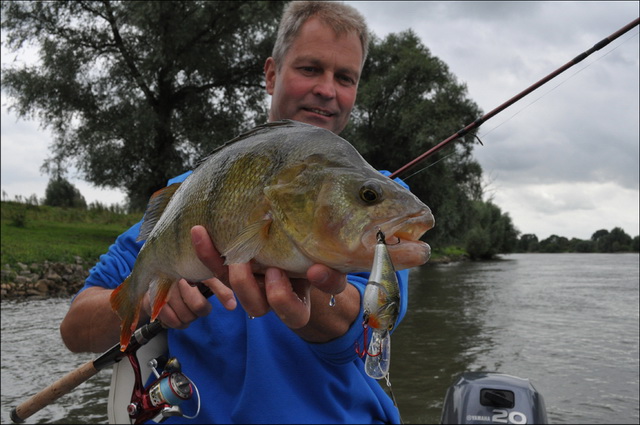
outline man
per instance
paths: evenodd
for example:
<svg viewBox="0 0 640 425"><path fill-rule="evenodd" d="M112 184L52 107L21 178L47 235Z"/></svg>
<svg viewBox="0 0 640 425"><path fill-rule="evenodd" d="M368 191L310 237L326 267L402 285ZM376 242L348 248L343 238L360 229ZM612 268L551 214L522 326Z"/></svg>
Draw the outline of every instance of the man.
<svg viewBox="0 0 640 425"><path fill-rule="evenodd" d="M354 351L354 342L363 338L361 298L368 276L347 276L317 263L308 270L306 279L290 279L279 269L269 268L263 276L254 276L248 263L224 266L205 229L198 225L192 229L192 240L200 259L218 277L204 282L214 293L219 302L205 298L184 279L173 287L159 318L168 328L169 353L180 360L184 373L193 379L202 398L201 412L195 420L204 423L250 423L261 422L284 423L367 423L400 421L397 409L375 380L364 374L362 361ZM292 2L283 14L273 55L265 63L266 88L272 98L269 120L292 119L322 127L338 133L344 129L355 101L358 82L368 47L368 31L363 18L355 9L335 2ZM120 321L111 309L109 299L112 291L131 271L141 244L135 242L140 226L139 222L118 238L94 268L61 325L63 340L72 351L102 352L118 342ZM141 313L140 325L149 320L150 307L147 294ZM402 294L405 301L408 272L399 272ZM196 411L190 400L183 409L187 415ZM401 319L406 309L406 300L399 313ZM169 182L183 181L187 173ZM336 301L333 307L329 301L332 294Z"/></svg>

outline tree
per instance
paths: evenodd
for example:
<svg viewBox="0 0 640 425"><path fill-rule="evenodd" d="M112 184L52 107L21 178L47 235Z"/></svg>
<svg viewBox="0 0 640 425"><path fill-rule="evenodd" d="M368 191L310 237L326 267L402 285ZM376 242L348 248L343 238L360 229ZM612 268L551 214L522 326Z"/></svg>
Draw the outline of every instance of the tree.
<svg viewBox="0 0 640 425"><path fill-rule="evenodd" d="M83 179L100 187L125 188L132 207L144 207L153 191L166 185L168 179L193 167L195 162L215 147L246 129L266 120L262 67L265 59L270 55L283 2L174 1L158 2L116 2L101 1L45 2L2 2L2 27L7 33L7 47L17 52L25 43L39 47L40 63L35 66L3 69L3 87L15 101L13 107L19 116L36 116L54 132L52 155L42 167L51 173L51 164L61 163L75 166Z"/></svg>
<svg viewBox="0 0 640 425"><path fill-rule="evenodd" d="M611 231L609 235L612 241L612 252L618 252L629 251L631 250L632 240L631 236L626 233L623 229L619 227L614 227Z"/></svg>
<svg viewBox="0 0 640 425"><path fill-rule="evenodd" d="M569 239L565 237L559 236L554 234L545 239L540 241L539 246L540 252L550 253L554 253L567 252L569 249Z"/></svg>
<svg viewBox="0 0 640 425"><path fill-rule="evenodd" d="M472 201L474 219L471 229L466 236L466 243L465 248L472 259L489 259L493 258L500 253L510 253L515 251L518 241L518 232L514 227L508 213L503 213L499 207L490 202L476 201Z"/></svg>
<svg viewBox="0 0 640 425"><path fill-rule="evenodd" d="M520 252L535 252L538 250L538 246L539 242L538 237L534 234L523 234L519 239L517 249Z"/></svg>
<svg viewBox="0 0 640 425"><path fill-rule="evenodd" d="M596 251L609 253L616 252L629 251L633 250L633 240L621 227L615 227L610 232L604 229L599 230L592 235L591 240L594 242Z"/></svg>
<svg viewBox="0 0 640 425"><path fill-rule="evenodd" d="M398 34L390 34L383 40L374 37L371 43L369 57L364 67L359 87L358 100L352 114L352 120L341 136L351 142L374 167L394 171L476 119L481 114L477 105L467 98L466 86L457 82L444 63L432 55L413 32L409 30ZM463 239L471 221L471 200L480 200L482 196L481 180L482 168L472 157L473 133L464 139L456 141L444 150L430 158L422 167L429 166L427 170L409 178L408 183L415 194L433 209L437 226L426 235L431 243L445 244Z"/></svg>
<svg viewBox="0 0 640 425"><path fill-rule="evenodd" d="M596 242L601 238L609 235L609 231L605 229L600 229L592 234L591 239L592 241Z"/></svg>
<svg viewBox="0 0 640 425"><path fill-rule="evenodd" d="M573 238L569 242L570 248L569 246L569 251L572 252L586 253L595 251L595 243L590 240L584 240Z"/></svg>
<svg viewBox="0 0 640 425"><path fill-rule="evenodd" d="M85 199L77 188L67 180L59 175L50 179L45 192L45 196L44 205L59 207L86 208L87 205Z"/></svg>

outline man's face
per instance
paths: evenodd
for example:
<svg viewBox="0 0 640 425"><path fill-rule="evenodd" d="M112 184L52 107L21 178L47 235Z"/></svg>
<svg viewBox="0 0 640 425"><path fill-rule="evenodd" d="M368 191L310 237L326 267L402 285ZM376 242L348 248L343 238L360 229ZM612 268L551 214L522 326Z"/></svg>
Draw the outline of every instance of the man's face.
<svg viewBox="0 0 640 425"><path fill-rule="evenodd" d="M331 28L322 23L316 18L310 18L303 26L286 55L279 69L271 56L266 60L265 69L267 91L272 97L269 121L292 119L325 128L337 134L344 130L355 102L361 67L363 51L358 37L354 32L338 37Z"/></svg>

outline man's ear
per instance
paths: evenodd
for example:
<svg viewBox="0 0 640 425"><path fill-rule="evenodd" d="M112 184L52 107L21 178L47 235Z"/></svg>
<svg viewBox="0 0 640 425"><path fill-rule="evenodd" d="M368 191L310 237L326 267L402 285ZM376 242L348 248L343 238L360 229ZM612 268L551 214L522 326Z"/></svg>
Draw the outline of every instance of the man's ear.
<svg viewBox="0 0 640 425"><path fill-rule="evenodd" d="M267 93L272 96L275 86L276 78L276 65L275 61L272 57L268 57L266 61L264 67L265 81Z"/></svg>

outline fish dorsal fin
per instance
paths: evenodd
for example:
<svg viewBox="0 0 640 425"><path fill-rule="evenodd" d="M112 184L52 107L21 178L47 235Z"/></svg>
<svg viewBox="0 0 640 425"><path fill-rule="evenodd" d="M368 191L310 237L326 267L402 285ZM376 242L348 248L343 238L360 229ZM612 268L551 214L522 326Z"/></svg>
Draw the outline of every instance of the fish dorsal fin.
<svg viewBox="0 0 640 425"><path fill-rule="evenodd" d="M251 224L244 228L230 244L228 248L222 254L225 258L225 265L248 262L258 254L264 246L267 240L270 226L273 220L269 214L265 214L265 216L260 220Z"/></svg>
<svg viewBox="0 0 640 425"><path fill-rule="evenodd" d="M257 126L240 134L234 138L219 146L212 150L209 154L199 161L196 165L199 166L208 160L212 156L219 152L221 150L241 141L256 135L262 132L277 128L281 128L310 125L292 120L279 120L281 121L268 122Z"/></svg>
<svg viewBox="0 0 640 425"><path fill-rule="evenodd" d="M143 222L139 235L136 240L138 242L147 239L161 216L176 190L180 187L181 182L178 182L157 191L151 196L144 215Z"/></svg>

